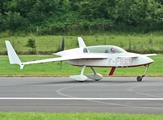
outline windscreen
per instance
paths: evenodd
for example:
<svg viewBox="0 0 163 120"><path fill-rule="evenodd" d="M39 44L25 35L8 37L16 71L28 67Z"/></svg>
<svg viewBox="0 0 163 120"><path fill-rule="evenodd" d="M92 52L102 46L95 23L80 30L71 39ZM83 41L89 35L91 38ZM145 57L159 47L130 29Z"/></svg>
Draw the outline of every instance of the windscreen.
<svg viewBox="0 0 163 120"><path fill-rule="evenodd" d="M92 46L84 48L83 51L85 53L89 52L90 53L122 53L127 52L125 50L119 47L110 45L104 45L100 46Z"/></svg>

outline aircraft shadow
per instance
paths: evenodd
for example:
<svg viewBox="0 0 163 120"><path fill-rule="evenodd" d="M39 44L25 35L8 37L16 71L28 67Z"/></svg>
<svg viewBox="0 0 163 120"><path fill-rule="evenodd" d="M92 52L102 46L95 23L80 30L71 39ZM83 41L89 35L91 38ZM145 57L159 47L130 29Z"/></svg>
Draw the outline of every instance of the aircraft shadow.
<svg viewBox="0 0 163 120"><path fill-rule="evenodd" d="M123 81L117 80L112 81L114 80L110 81L112 80L103 80L105 81L101 80L102 81L87 80L83 82L73 80L69 81L71 80L66 80L64 81L52 81L42 82L27 84L28 85L39 85L54 84L79 84L94 83L98 83L96 84L104 83L108 83L106 84L111 83L118 83L116 84L121 83L137 83L137 81L133 81L135 80L132 81L129 81L125 80L127 81L121 80Z"/></svg>

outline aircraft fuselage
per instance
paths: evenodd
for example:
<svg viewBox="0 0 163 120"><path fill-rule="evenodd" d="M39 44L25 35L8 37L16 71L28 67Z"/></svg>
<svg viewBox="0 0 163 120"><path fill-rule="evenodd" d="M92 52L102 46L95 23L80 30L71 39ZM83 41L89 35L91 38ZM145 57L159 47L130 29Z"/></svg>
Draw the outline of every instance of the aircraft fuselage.
<svg viewBox="0 0 163 120"><path fill-rule="evenodd" d="M151 63L154 61L150 58L139 54L131 53L125 53L125 56L127 57L117 57L121 54L116 55L118 54L112 55L108 55L107 54L108 58L100 59L102 58L96 59L86 59L72 60L66 61L70 64L76 66L82 66L86 65L84 66L100 67L133 67L146 65ZM130 57L130 55L138 55L138 57ZM87 54L86 52L85 54ZM104 54L106 54L105 52ZM122 55L124 55L123 53Z"/></svg>

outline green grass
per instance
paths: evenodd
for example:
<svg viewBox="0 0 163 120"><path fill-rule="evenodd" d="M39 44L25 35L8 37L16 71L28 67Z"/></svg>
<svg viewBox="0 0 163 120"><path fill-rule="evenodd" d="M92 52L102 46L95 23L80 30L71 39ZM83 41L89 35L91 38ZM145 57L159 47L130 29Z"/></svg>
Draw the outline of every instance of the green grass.
<svg viewBox="0 0 163 120"><path fill-rule="evenodd" d="M31 113L11 112L0 112L0 120L161 120L163 119L163 115L144 114L122 114L104 113L34 113L36 112Z"/></svg>
<svg viewBox="0 0 163 120"><path fill-rule="evenodd" d="M68 62L63 61L62 63L62 67L60 67L60 62L53 62L41 64L26 65L25 64L24 69L20 70L19 65L11 65L10 66L9 61L7 56L0 56L0 72L0 76L64 76L75 75L80 74L81 70L81 67L72 66L67 63ZM155 62L151 64L146 75L147 76L163 76L162 72L163 70L163 55L159 55L157 56L153 56L151 57ZM142 75L144 72L145 68L143 65L142 67L124 68L117 68L115 72L114 76L135 76ZM20 59L23 61L28 61L42 59L54 57L55 56L47 56L43 55L37 56L33 55L35 56L30 55L32 56L20 56ZM110 68L95 68L96 71L104 76L108 76L108 74L110 70ZM91 69L88 67L87 67L84 72L85 74L92 73Z"/></svg>
<svg viewBox="0 0 163 120"><path fill-rule="evenodd" d="M128 50L140 53L150 53L152 52L163 53L163 47L162 49L163 44L162 35L152 34L131 34L133 35L125 34L110 34L108 33L104 34L88 36L82 36L87 46L96 45L102 45L106 43L107 44L115 45L123 48L126 50ZM0 49L0 54L6 54L5 40L9 40L11 42L18 54L29 54L31 50L31 48L30 47L26 47L26 45L29 39L34 39L36 42L36 48L37 54L50 54L54 52L59 50L62 38L62 36L35 36L31 34L32 35L30 35L23 37L11 36L13 37L4 37L6 38L0 37L0 45L1 51ZM63 36L65 41L65 49L68 49L78 47L77 38L79 36ZM130 44L129 42L130 40Z"/></svg>

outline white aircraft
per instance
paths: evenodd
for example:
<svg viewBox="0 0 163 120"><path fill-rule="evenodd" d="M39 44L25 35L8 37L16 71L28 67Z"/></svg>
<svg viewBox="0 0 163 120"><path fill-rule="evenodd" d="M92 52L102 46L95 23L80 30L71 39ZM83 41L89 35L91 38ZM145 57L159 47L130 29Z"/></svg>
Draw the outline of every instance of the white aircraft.
<svg viewBox="0 0 163 120"><path fill-rule="evenodd" d="M70 64L74 66L81 66L82 68L80 75L76 75L72 76L69 77L75 80L82 81L84 81L88 79L88 78L97 81L101 80L104 77L100 74L96 72L93 67L111 67L111 69L109 75L113 75L114 72L116 68L126 67L130 67L145 66L146 68L143 75L137 77L137 81L140 82L145 75L147 71L150 64L154 62L151 58L147 57L149 56L153 56L157 54L142 54L132 53L128 52L121 48L116 46L110 45L89 46L86 46L82 38L78 37L79 48L77 48L61 51L54 54L61 57L33 61L25 62L21 62L21 61L9 41L5 41L8 53L10 64L16 64L20 65L20 69L23 69L24 65L50 62L61 61L66 61ZM84 75L84 71L86 67L90 67L94 73L90 74Z"/></svg>

